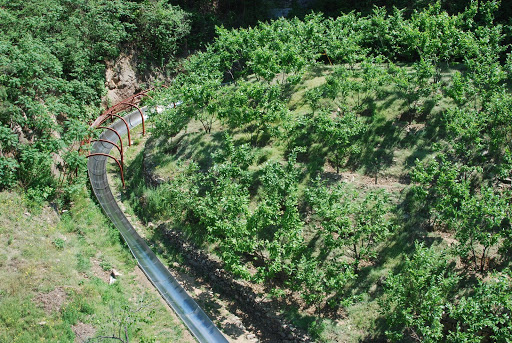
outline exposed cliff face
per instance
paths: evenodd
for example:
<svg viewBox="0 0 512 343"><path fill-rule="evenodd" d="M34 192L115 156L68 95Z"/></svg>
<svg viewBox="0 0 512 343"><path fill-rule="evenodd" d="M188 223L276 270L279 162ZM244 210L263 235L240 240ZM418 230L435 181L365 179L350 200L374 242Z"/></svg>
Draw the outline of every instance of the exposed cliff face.
<svg viewBox="0 0 512 343"><path fill-rule="evenodd" d="M137 67L139 61L136 52L133 50L127 53L123 53L115 60L106 61L105 84L107 91L106 95L102 99L102 106L105 108L117 103L126 98L143 90L148 88L156 81L167 83L171 80L170 74L166 73L165 69L156 65L151 65L142 73Z"/></svg>
<svg viewBox="0 0 512 343"><path fill-rule="evenodd" d="M122 54L114 61L106 61L105 84L107 88L107 93L102 100L102 104L104 107L108 107L119 102L123 99L128 97L136 93L142 89L141 85L142 81L137 75L136 69L137 61L133 54Z"/></svg>

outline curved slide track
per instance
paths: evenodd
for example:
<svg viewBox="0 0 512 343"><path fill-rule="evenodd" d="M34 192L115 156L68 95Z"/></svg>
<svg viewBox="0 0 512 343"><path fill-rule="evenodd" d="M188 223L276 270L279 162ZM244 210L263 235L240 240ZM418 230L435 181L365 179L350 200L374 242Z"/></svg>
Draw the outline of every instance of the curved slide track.
<svg viewBox="0 0 512 343"><path fill-rule="evenodd" d="M199 342L229 342L223 335L204 312L175 279L135 230L119 207L112 193L107 179L106 166L108 155L94 155L89 157L88 164L88 169L91 185L100 205L122 235L132 253L136 259L140 267L165 300L175 311ZM119 144L119 139L115 132L105 129L99 138L103 140L94 142L92 146L91 154L109 154L114 145L105 141L110 141L115 144ZM130 129L142 123L142 115L137 109L124 117ZM119 119L110 126L123 136L128 132L125 123ZM146 108L142 108L142 112L146 118Z"/></svg>

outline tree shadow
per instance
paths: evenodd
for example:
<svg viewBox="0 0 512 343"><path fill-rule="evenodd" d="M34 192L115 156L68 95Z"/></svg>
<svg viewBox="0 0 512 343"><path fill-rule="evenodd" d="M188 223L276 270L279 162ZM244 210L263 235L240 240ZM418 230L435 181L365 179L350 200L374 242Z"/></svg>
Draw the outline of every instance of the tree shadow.
<svg viewBox="0 0 512 343"><path fill-rule="evenodd" d="M351 154L348 159L346 166L352 169L362 169L366 175L376 176L381 171L386 168L390 167L393 163L394 150L399 144L403 131L403 127L392 120L386 120L384 117L370 118L371 123L368 125L369 129L359 138L360 146L360 152Z"/></svg>
<svg viewBox="0 0 512 343"><path fill-rule="evenodd" d="M214 163L214 155L223 148L225 144L224 133L220 131L213 132L209 134L202 131L198 132L192 132L184 133L171 142L162 139L154 140L151 137L146 144L145 153L151 157L152 165L157 166L166 165L174 161L193 161L197 163L200 170L207 171Z"/></svg>
<svg viewBox="0 0 512 343"><path fill-rule="evenodd" d="M308 124L305 124L301 127L297 127L296 131L293 133L288 142L285 153L287 156L297 147L303 147L307 150L297 153L297 162L302 164L306 167L306 171L301 175L302 179L310 178L322 172L327 159L328 151L319 143L315 139L312 127L308 126Z"/></svg>

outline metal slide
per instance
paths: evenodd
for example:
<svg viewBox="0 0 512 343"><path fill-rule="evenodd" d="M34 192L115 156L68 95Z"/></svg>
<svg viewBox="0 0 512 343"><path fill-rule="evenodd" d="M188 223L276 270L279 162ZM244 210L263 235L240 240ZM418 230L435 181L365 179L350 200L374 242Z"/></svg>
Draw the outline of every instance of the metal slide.
<svg viewBox="0 0 512 343"><path fill-rule="evenodd" d="M229 342L223 335L204 312L179 284L135 230L119 207L109 187L106 172L106 166L107 156L96 155L90 157L88 161L88 169L90 181L94 192L98 200L105 212L120 232L138 263L140 267L165 300L176 312L199 342ZM115 145L102 141L98 141L93 144L91 153L103 153L108 154ZM139 111L134 111L124 117L129 125L130 129L142 123L142 118ZM114 143L118 143L119 139L113 131L104 130L99 139L108 140ZM127 128L120 119L110 126L124 136L127 132ZM146 117L146 107L143 111Z"/></svg>

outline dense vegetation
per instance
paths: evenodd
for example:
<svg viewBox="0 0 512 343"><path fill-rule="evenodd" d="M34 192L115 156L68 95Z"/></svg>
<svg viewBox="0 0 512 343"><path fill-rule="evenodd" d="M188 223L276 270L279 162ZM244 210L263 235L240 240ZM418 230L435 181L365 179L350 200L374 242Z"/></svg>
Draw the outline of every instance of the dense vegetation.
<svg viewBox="0 0 512 343"><path fill-rule="evenodd" d="M220 1L213 5L207 1L178 1L171 4L167 1L78 1L47 0L43 1L0 1L0 72L0 189L20 187L30 199L69 201L70 195L84 185L84 158L78 155L75 143L81 141L87 134L87 124L101 112L101 100L105 93L105 76L106 62L115 60L122 52L137 55L139 73L151 73L150 67L157 67L169 75L179 71L179 59L190 50L199 48L214 35L214 27L223 23L229 26L247 25L265 17L268 6L259 1Z"/></svg>
<svg viewBox="0 0 512 343"><path fill-rule="evenodd" d="M18 184L31 198L50 199L59 194L69 195L82 186L85 174L83 157L78 155L76 145L87 133L87 123L98 115L102 96L105 90L105 61L115 59L121 51L133 46L145 60L173 59L179 48L179 42L190 30L187 14L178 7L171 6L162 1L143 4L133 1L49 1L2 1L0 8L0 27L2 34L0 40L0 188L8 188Z"/></svg>
<svg viewBox="0 0 512 343"><path fill-rule="evenodd" d="M306 305L315 309L316 319L308 327L320 338L328 336L320 328L331 309L350 309L351 303L363 300L356 290L374 268L390 274L377 294L366 294L366 302L376 306L388 323L372 332L396 340L472 342L509 340L512 281L508 266L512 241L510 180L512 171L511 139L512 97L508 84L512 78L512 60L508 45L504 44L506 28L494 21L498 2L474 3L459 14L450 15L437 3L406 16L402 10L377 8L367 17L350 12L331 19L313 13L304 19L278 20L245 29L230 30L220 27L215 40L204 51L190 56L171 87L155 97L157 104L182 100L182 106L154 115L154 137L160 137L164 151L173 152L170 180L157 188L134 194L144 200L139 212L148 219L162 218L173 228L187 231L196 243L207 245L224 261L226 268L239 277L270 286L273 295L299 294ZM357 170L374 178L376 186L361 188L335 181L343 169ZM380 178L389 176L412 181L411 185L399 192L378 187ZM397 170L394 152L412 150ZM144 191L136 178L131 186ZM311 86L315 74L321 81ZM189 150L180 147L195 142Z"/></svg>

